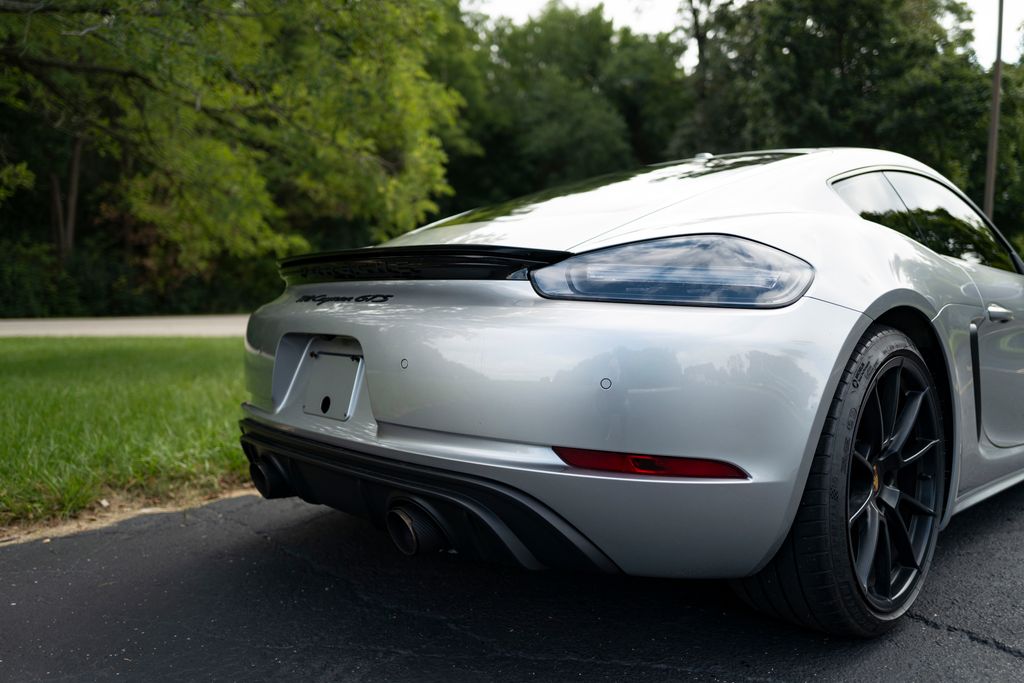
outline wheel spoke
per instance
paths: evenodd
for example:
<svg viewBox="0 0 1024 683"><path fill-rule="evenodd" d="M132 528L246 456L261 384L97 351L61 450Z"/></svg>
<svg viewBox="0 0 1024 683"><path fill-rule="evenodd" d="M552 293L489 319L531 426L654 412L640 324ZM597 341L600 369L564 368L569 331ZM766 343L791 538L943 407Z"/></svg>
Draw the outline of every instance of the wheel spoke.
<svg viewBox="0 0 1024 683"><path fill-rule="evenodd" d="M887 439L888 435L885 418L885 411L883 407L879 385L876 382L873 393L877 410L878 429L879 443L884 445Z"/></svg>
<svg viewBox="0 0 1024 683"><path fill-rule="evenodd" d="M911 509L912 514L930 517L935 517L935 510L925 504L915 497L901 491L899 502L904 504Z"/></svg>
<svg viewBox="0 0 1024 683"><path fill-rule="evenodd" d="M939 443L939 439L934 439L929 441L921 448L916 452L910 456L902 459L899 465L900 468L910 465L922 457L932 449L936 445Z"/></svg>
<svg viewBox="0 0 1024 683"><path fill-rule="evenodd" d="M861 453L857 448L853 450L854 461L865 467L870 475L873 475L874 469L867 455ZM870 450L867 451L869 454Z"/></svg>
<svg viewBox="0 0 1024 683"><path fill-rule="evenodd" d="M879 536L880 516L876 507L869 505L867 511L865 528L860 538L859 551L856 561L856 573L862 587L866 589L878 547Z"/></svg>
<svg viewBox="0 0 1024 683"><path fill-rule="evenodd" d="M872 500L871 496L867 496L863 502L855 512L849 517L849 525L854 525L869 507Z"/></svg>
<svg viewBox="0 0 1024 683"><path fill-rule="evenodd" d="M885 395L880 399L884 410L883 414L889 419L887 421L883 420L883 442L890 440L895 432L897 420L901 387L901 378L903 363L902 357L897 366L888 373L887 384Z"/></svg>
<svg viewBox="0 0 1024 683"><path fill-rule="evenodd" d="M897 512L886 513L886 528L893 541L895 548L898 562L903 566L919 570L919 564L912 543L909 532L903 520Z"/></svg>
<svg viewBox="0 0 1024 683"><path fill-rule="evenodd" d="M877 548L875 553L874 564L875 587L881 597L892 597L892 559L890 533L886 524L883 519L878 536Z"/></svg>
<svg viewBox="0 0 1024 683"><path fill-rule="evenodd" d="M902 491L895 487L890 485L884 485L879 489L878 498L889 510L896 510L899 503L903 495Z"/></svg>
<svg viewBox="0 0 1024 683"><path fill-rule="evenodd" d="M899 453L905 445L915 427L921 406L927 394L928 389L918 392L911 392L907 401L897 420L895 429L887 450L891 453Z"/></svg>

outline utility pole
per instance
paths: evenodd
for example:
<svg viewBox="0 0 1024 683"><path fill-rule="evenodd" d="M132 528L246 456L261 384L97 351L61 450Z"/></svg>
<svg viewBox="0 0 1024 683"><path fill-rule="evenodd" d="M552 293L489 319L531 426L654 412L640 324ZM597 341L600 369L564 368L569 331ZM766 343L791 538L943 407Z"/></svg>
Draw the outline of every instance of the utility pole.
<svg viewBox="0 0 1024 683"><path fill-rule="evenodd" d="M992 98L989 130L984 203L984 211L993 221L995 186L998 155L998 142L1000 109L1002 64L1001 53L1003 26L1003 0L999 0L998 15L998 29L996 41L996 58L993 68L993 75Z"/></svg>

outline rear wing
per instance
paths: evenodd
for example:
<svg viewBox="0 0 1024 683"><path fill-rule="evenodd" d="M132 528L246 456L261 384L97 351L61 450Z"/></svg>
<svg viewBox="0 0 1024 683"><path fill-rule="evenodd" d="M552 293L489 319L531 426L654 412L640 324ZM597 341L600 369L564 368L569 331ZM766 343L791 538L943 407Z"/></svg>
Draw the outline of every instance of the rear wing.
<svg viewBox="0 0 1024 683"><path fill-rule="evenodd" d="M428 245L422 246L370 248L309 254L284 259L279 262L280 275L288 285L342 281L411 280L526 280L530 270L558 262L572 255L567 252L484 245Z"/></svg>

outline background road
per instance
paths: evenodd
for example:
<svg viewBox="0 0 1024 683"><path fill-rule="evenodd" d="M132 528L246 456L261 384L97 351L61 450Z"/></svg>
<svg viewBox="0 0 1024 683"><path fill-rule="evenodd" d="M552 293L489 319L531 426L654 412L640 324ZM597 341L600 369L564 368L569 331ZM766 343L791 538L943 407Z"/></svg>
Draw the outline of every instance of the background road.
<svg viewBox="0 0 1024 683"><path fill-rule="evenodd" d="M49 336L93 336L108 337L167 336L240 337L244 335L249 315L201 315L75 318L42 318L0 319L0 337Z"/></svg>
<svg viewBox="0 0 1024 683"><path fill-rule="evenodd" d="M73 536L0 547L0 681L72 679L189 680L287 677L304 680L620 680L624 678L726 680L1024 680L1024 487L1018 487L957 517L940 538L932 575L911 616L891 634L870 642L829 639L754 615L735 600L722 582L682 582L522 571L467 561L451 554L405 559L369 523L291 500L267 502L252 495L224 500L196 509L137 518Z"/></svg>

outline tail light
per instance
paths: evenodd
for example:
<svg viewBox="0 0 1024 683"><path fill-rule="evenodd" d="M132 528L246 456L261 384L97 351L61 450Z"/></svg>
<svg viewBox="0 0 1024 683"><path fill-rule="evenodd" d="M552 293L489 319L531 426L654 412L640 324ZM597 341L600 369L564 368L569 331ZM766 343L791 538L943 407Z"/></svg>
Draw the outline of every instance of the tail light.
<svg viewBox="0 0 1024 683"><path fill-rule="evenodd" d="M737 466L726 462L711 459L631 454L563 447L553 447L554 452L568 465L579 468L632 474L709 479L749 479L749 475Z"/></svg>

